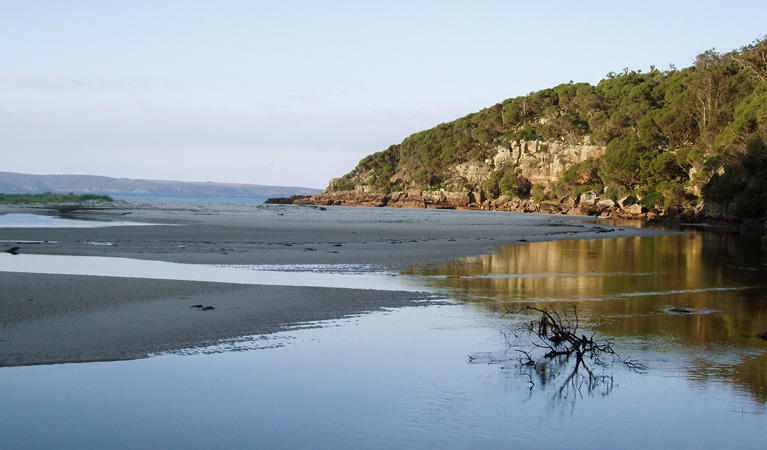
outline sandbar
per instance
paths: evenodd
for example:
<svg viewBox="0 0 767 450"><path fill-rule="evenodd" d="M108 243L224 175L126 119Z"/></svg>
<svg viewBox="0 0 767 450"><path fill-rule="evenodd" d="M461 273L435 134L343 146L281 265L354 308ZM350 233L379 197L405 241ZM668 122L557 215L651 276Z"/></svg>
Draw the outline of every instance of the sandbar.
<svg viewBox="0 0 767 450"><path fill-rule="evenodd" d="M75 228L0 228L0 251L17 246L20 254L102 256L194 264L303 265L308 264L338 267L353 265L358 270L397 272L416 264L490 253L495 247L547 240L609 238L659 234L663 231L596 221L579 221L567 216L478 211L196 203L118 202L108 207L71 213L67 216L80 220L131 221L146 225ZM426 305L440 300L428 293L291 286L254 285L192 281L0 272L0 366L9 366L136 359L150 355L212 345L243 336L261 336L319 321L336 319L388 308ZM44 208L0 206L0 214L26 213L55 214ZM194 305L215 306L205 312Z"/></svg>

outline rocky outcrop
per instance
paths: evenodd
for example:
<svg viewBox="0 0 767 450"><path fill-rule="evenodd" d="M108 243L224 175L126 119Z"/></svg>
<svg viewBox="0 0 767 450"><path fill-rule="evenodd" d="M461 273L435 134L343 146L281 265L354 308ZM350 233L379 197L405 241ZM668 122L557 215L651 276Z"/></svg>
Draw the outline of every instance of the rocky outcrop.
<svg viewBox="0 0 767 450"><path fill-rule="evenodd" d="M566 170L574 164L582 162L589 158L599 159L604 153L606 147L591 144L587 136L580 143L566 143L558 140L552 141L509 141L501 137L496 141L492 155L484 160L473 160L452 164L446 164L438 175L442 185L453 191L461 191L468 185L479 187L491 177L494 171L513 171L533 184L539 184L545 187L551 183L559 180ZM369 188L370 179L377 180L380 175L376 169L361 163L353 172L342 179L332 179L326 192L338 191L341 185L355 186L355 192ZM411 167L407 169L401 168L393 175L388 177L388 181L394 185L412 180L415 169Z"/></svg>
<svg viewBox="0 0 767 450"><path fill-rule="evenodd" d="M637 198L627 197L616 202L610 199L601 198L595 193L585 196L564 198L557 202L549 201L541 202L504 196L493 200L485 199L480 192L461 192L413 190L385 194L365 192L361 188L353 191L329 192L311 196L302 195L285 198L268 199L267 204L295 204L329 206L354 206L447 209L463 209L586 216L615 219L644 220L649 224L655 223L673 226L695 224L704 225L725 231L738 233L746 237L761 241L762 245L767 246L767 224L765 219L738 220L732 215L733 205L711 203L692 208L672 206L663 210L649 209L636 202Z"/></svg>
<svg viewBox="0 0 767 450"><path fill-rule="evenodd" d="M289 198L269 199L266 203L277 204L297 204L331 206L352 206L451 209L465 209L575 215L605 218L669 220L679 223L690 223L701 222L708 218L705 211L698 209L684 209L680 207L672 207L662 211L653 209L649 210L636 203L626 202L623 207L611 199L600 199L598 195L592 192L578 197L567 197L558 202L538 202L528 199L523 199L506 196L491 200L487 199L479 192L452 192L444 190L414 190L395 192L385 194L366 192L361 188L353 191L327 192L312 196L294 196Z"/></svg>
<svg viewBox="0 0 767 450"><path fill-rule="evenodd" d="M601 192L589 191L577 196L562 198L557 201L538 202L503 195L494 199L488 199L481 187L496 171L512 171L530 181L532 185L541 185L549 195L549 184L558 181L569 167L593 157L596 161L604 155L605 147L590 144L587 137L582 142L574 144L561 142L527 141L511 142L499 141L495 147L495 155L483 161L470 161L448 166L443 174L443 189L412 188L393 192L383 192L362 180L375 179L375 169L359 172L350 178L332 180L326 192L315 195L302 195L279 199L271 199L266 203L282 203L324 205L444 209L468 209L555 214L620 219L639 219L673 225L706 223L759 238L767 245L767 230L763 221L739 221L734 213L734 205L711 203L690 207L672 206L663 210L643 207L637 197L631 196L616 199L603 197ZM391 177L392 186L396 186L409 176L403 171ZM353 185L353 190L339 190L338 181Z"/></svg>
<svg viewBox="0 0 767 450"><path fill-rule="evenodd" d="M454 179L456 177L464 180L468 183L479 185L490 177L492 169L487 162L479 163L481 162L468 162L453 166L452 170Z"/></svg>
<svg viewBox="0 0 767 450"><path fill-rule="evenodd" d="M575 144L569 144L558 141L515 141L505 145L495 146L496 154L491 161L496 170L502 170L508 168L518 168L522 176L528 179L531 183L547 185L552 182L558 181L567 169L574 164L584 161L589 158L597 159L604 155L605 147L590 144L587 137L582 142Z"/></svg>

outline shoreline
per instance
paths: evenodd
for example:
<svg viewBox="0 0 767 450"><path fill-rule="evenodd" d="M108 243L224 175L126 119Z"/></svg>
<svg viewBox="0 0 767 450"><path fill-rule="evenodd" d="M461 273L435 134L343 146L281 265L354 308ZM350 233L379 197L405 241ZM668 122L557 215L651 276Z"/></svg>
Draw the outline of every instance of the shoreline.
<svg viewBox="0 0 767 450"><path fill-rule="evenodd" d="M737 233L748 239L759 240L762 245L767 245L767 217L741 218L735 216L735 203L703 202L697 205L679 206L670 206L664 209L648 208L639 204L637 198L630 196L620 200L602 199L593 191L559 201L524 199L503 195L496 199L487 199L482 192L457 192L441 190L413 190L384 193L366 189L356 189L352 191L328 191L312 195L295 195L285 198L268 198L266 204L287 204L329 206L355 206L426 209L447 209L481 211L498 211L572 216L596 219L628 220L644 221L648 224L671 227L690 226L707 226L720 231Z"/></svg>
<svg viewBox="0 0 767 450"><path fill-rule="evenodd" d="M299 206L120 202L107 209L74 212L66 217L139 222L144 226L109 226L94 228L0 228L0 251L16 246L21 254L103 256L193 264L296 265L308 264L365 266L370 271L399 271L413 265L490 253L498 246L554 240L646 236L666 233L658 230L573 221L578 218L502 212ZM0 366L136 359L154 354L216 344L222 340L253 335L266 335L304 323L342 318L390 308L431 304L435 297L426 293L339 288L320 288L108 277L0 272ZM44 213L38 208L1 206L0 213ZM212 305L216 309L203 312L192 305Z"/></svg>
<svg viewBox="0 0 767 450"><path fill-rule="evenodd" d="M272 205L122 202L107 209L77 211L64 215L42 208L0 206L0 214L17 213L47 214L84 220L116 220L143 223L142 227L116 226L83 229L73 228L0 228L0 242L9 247L17 241L21 252L31 254L122 257L192 264L370 264L390 270L396 270L414 264L447 260L490 253L498 246L553 240L628 237L661 234L667 232L654 229L610 225L607 220L586 217L492 211L383 208L348 206Z"/></svg>

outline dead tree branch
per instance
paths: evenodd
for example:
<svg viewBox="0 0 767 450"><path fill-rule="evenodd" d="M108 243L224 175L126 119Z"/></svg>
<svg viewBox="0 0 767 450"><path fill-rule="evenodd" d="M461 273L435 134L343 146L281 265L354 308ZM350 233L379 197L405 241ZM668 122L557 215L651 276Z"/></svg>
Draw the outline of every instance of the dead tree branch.
<svg viewBox="0 0 767 450"><path fill-rule="evenodd" d="M641 363L634 360L620 358L609 341L595 338L595 332L588 335L580 330L580 320L576 307L571 310L548 307L526 306L518 310L496 308L496 312L501 316L515 316L533 313L535 318L520 321L502 332L508 350L513 348L518 355L516 361L522 374L530 379L531 389L538 384L543 387L560 378L561 374L567 374L559 383L555 393L555 399L573 401L583 397L584 388L588 394L608 395L614 387L613 375L608 370L615 362L619 362L628 369L635 372L643 372L647 368ZM481 361L491 363L497 362L491 357L486 355ZM470 356L470 363L480 362ZM503 361L511 361L507 356ZM526 345L527 349L517 348Z"/></svg>

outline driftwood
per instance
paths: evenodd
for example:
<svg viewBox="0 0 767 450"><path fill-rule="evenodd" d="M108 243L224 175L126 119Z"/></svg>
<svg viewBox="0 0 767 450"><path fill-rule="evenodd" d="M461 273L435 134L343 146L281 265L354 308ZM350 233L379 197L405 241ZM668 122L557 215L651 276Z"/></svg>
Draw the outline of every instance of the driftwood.
<svg viewBox="0 0 767 450"><path fill-rule="evenodd" d="M552 306L543 308L527 306L518 310L498 309L498 313L503 316L515 316L532 313L536 318L519 322L503 331L508 351L513 350L516 357L501 358L469 356L469 363L487 362L491 364L515 362L520 374L528 379L530 391L538 384L545 387L556 380L558 384L554 394L556 399L575 399L583 396L583 389L592 394L608 395L612 390L614 385L613 375L609 370L616 362L635 372L643 372L647 367L634 360L620 358L609 341L595 338L595 333L588 335L579 330L580 322L575 306L570 313L565 309L558 310Z"/></svg>
<svg viewBox="0 0 767 450"><path fill-rule="evenodd" d="M543 350L543 358L548 359L560 356L575 356L577 361L580 365L586 357L598 361L605 355L613 356L615 353L610 343L606 341L601 342L594 339L595 334L588 336L579 333L579 318L577 314L577 310L574 306L572 314L568 314L566 310L558 311L552 307L539 308L529 306L515 312L506 309L506 314L517 314L527 312L534 312L541 314L539 318L524 322L510 329L517 336L525 334L531 338L533 348ZM529 351L517 350L525 355L527 362L534 361Z"/></svg>

